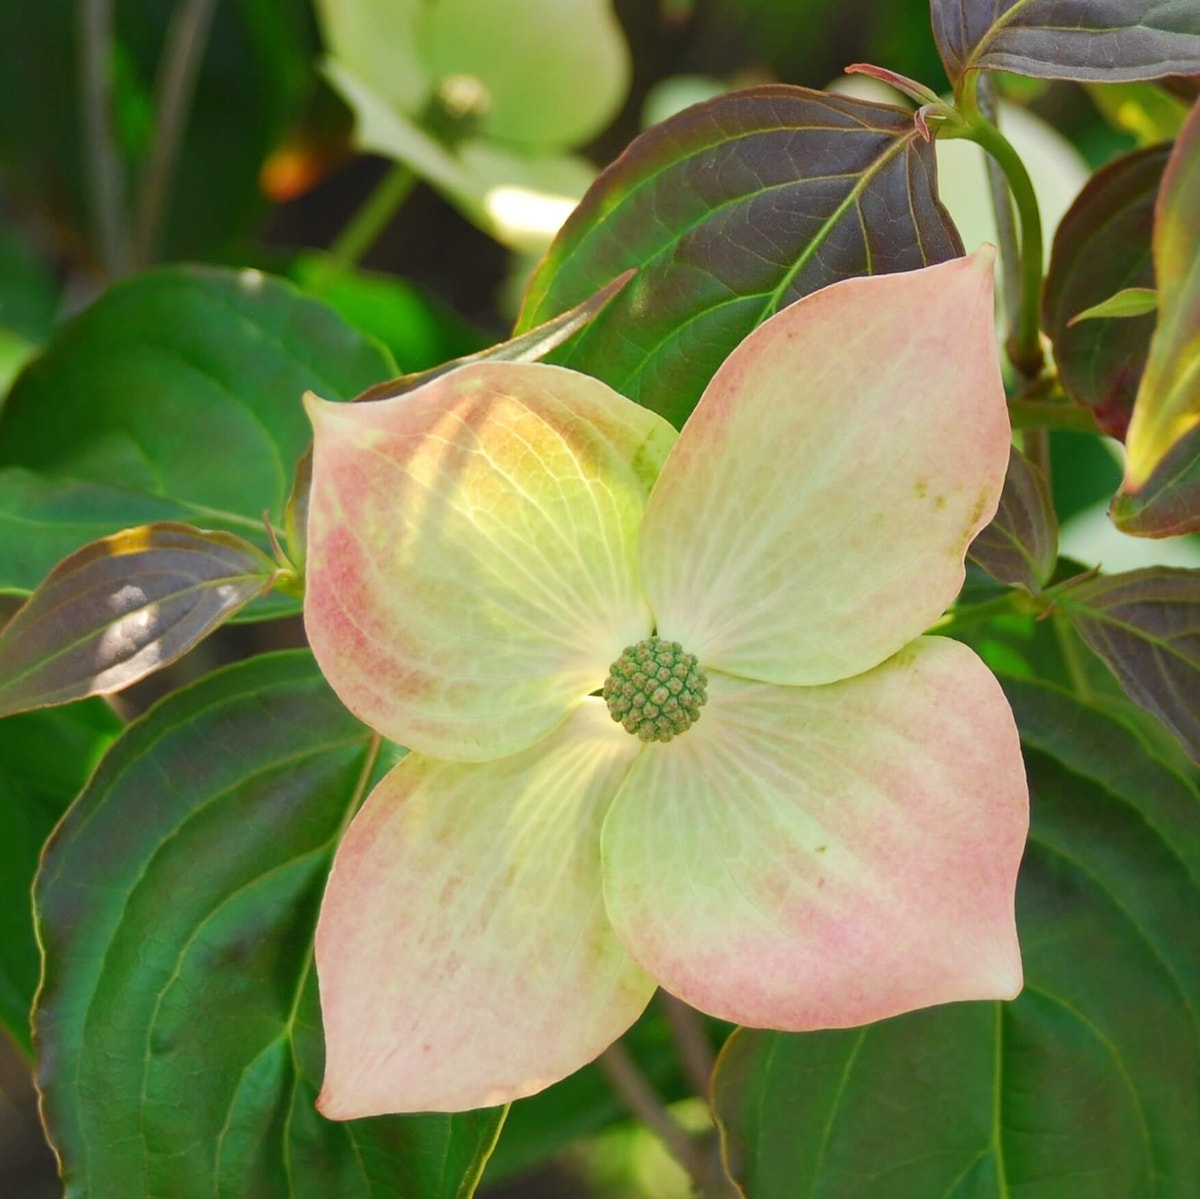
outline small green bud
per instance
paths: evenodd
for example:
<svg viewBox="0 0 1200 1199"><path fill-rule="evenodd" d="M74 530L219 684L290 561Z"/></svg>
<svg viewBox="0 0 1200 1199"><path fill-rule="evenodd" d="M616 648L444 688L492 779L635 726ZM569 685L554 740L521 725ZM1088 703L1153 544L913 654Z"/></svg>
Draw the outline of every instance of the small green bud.
<svg viewBox="0 0 1200 1199"><path fill-rule="evenodd" d="M612 665L601 693L614 720L641 740L666 742L688 729L699 717L701 708L707 699L707 679L695 655L686 653L679 643L653 636L626 648Z"/></svg>

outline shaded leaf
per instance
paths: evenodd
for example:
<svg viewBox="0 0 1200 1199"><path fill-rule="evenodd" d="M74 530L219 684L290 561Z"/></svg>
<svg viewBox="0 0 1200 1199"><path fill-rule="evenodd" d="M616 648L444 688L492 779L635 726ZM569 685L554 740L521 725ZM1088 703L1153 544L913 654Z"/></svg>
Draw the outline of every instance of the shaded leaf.
<svg viewBox="0 0 1200 1199"><path fill-rule="evenodd" d="M1071 327L1082 321L1106 318L1129 318L1155 312L1157 307L1157 293L1155 289L1146 287L1130 287L1121 290L1103 301L1079 313L1068 322Z"/></svg>
<svg viewBox="0 0 1200 1199"><path fill-rule="evenodd" d="M0 715L64 703L90 695L116 692L177 659L269 584L277 565L254 546L228 533L200 531L184 524L165 522L132 529L91 543L60 562L0 633Z"/></svg>
<svg viewBox="0 0 1200 1199"><path fill-rule="evenodd" d="M306 652L267 655L218 672L156 706L118 740L50 842L35 893L47 967L34 1021L46 1124L62 1160L67 1199L106 1195L168 1195L173 1198L337 1199L467 1199L499 1130L500 1111L332 1123L313 1109L324 1062L311 939L334 845L382 763L377 739L341 707Z"/></svg>
<svg viewBox="0 0 1200 1199"><path fill-rule="evenodd" d="M1102 428L1112 436L1124 439L1156 320L1149 314L1114 323L1097 321L1073 323L1079 315L1127 287L1153 288L1155 279L1151 248L1155 200L1170 147L1157 146L1120 157L1093 175L1060 224L1055 237L1043 295L1042 323L1054 346L1054 355L1063 388L1075 399L1093 409Z"/></svg>
<svg viewBox="0 0 1200 1199"><path fill-rule="evenodd" d="M1002 70L1040 78L1103 82L1143 80L1200 72L1200 9L1188 0L931 0L934 35L948 74L955 85L972 69Z"/></svg>
<svg viewBox="0 0 1200 1199"><path fill-rule="evenodd" d="M350 327L330 309L261 272L175 266L136 277L110 291L58 331L43 353L20 375L0 413L0 467L22 466L60 482L9 476L0 488L0 511L7 487L32 488L40 512L52 511L57 557L98 535L116 532L133 521L177 516L197 525L238 533L267 550L263 512L281 527L295 464L310 442L310 430L300 399L309 387L332 399L347 399L396 369L386 351ZM19 574L0 578L0 589L30 587L29 565L46 561L45 529L17 523L1 557L20 566ZM297 609L296 600L275 596L249 611L259 617ZM72 514L81 536L68 545ZM77 487L82 482L125 493ZM150 512L130 516L140 505Z"/></svg>
<svg viewBox="0 0 1200 1199"><path fill-rule="evenodd" d="M793 300L846 276L912 270L961 254L961 242L936 194L933 146L922 139L908 110L781 85L766 85L728 94L687 110L644 133L598 178L556 239L530 284L518 329L528 330L588 296L624 269L638 267L638 275L590 326L552 359L598 378L681 426L716 368L753 327Z"/></svg>
<svg viewBox="0 0 1200 1199"><path fill-rule="evenodd" d="M1200 102L1194 108L1170 154L1155 207L1153 253L1158 292L1158 318L1129 429L1125 492L1136 492L1177 442L1200 423L1200 272L1195 268L1200 256Z"/></svg>
<svg viewBox="0 0 1200 1199"><path fill-rule="evenodd" d="M1111 669L1129 698L1152 714L1176 736L1195 761L1200 761L1200 571L1160 567L1152 567L1125 573L1088 579L1055 592L1056 606L1068 616L1077 632Z"/></svg>
<svg viewBox="0 0 1200 1199"><path fill-rule="evenodd" d="M1200 430L1193 429L1177 442L1154 470L1148 480L1136 493L1118 492L1111 505L1110 514L1115 525L1124 532L1141 537L1167 537L1200 531Z"/></svg>
<svg viewBox="0 0 1200 1199"><path fill-rule="evenodd" d="M989 525L980 532L969 548L969 556L1000 582L1036 591L1051 578L1057 559L1058 526L1048 483L1042 472L1014 447L1010 451L1009 463L997 513Z"/></svg>
<svg viewBox="0 0 1200 1199"><path fill-rule="evenodd" d="M1192 950L1200 933L1200 798L1193 786L1148 755L1138 739L1118 722L1043 683L1011 680L1005 684L1023 734L1032 795L1033 824L1018 889L1018 917L1026 969L1026 990L1011 1004L959 1004L926 1010L866 1027L801 1035L738 1030L720 1058L714 1090L728 1158L747 1195L762 1199L817 1195L849 1199L961 1199L1015 1195L1029 1199L1187 1199L1200 1191L1200 962Z"/></svg>
<svg viewBox="0 0 1200 1199"><path fill-rule="evenodd" d="M30 1049L30 1015L40 969L40 953L34 934L31 888L43 844L58 820L83 786L99 758L121 727L118 717L98 698L54 710L16 715L0 720L0 1023L27 1053Z"/></svg>

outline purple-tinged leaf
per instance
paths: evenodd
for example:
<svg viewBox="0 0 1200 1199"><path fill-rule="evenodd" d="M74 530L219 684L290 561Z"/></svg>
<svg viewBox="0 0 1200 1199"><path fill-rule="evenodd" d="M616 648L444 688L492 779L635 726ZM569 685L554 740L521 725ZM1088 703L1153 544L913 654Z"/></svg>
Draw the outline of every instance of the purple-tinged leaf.
<svg viewBox="0 0 1200 1199"><path fill-rule="evenodd" d="M934 36L949 77L956 86L971 69L1002 70L1033 77L1091 82L1116 82L1153 79L1200 72L1200 7L1192 0L931 0Z"/></svg>
<svg viewBox="0 0 1200 1199"><path fill-rule="evenodd" d="M622 271L636 266L640 272L612 303L552 360L592 375L681 426L717 367L757 324L800 297L846 276L913 270L961 254L961 241L937 195L933 147L920 136L911 111L777 84L741 90L695 106L642 134L597 180L564 226L532 281L518 327L528 330L588 296Z"/></svg>
<svg viewBox="0 0 1200 1199"><path fill-rule="evenodd" d="M1152 567L1126 573L1090 578L1056 592L1056 602L1088 645L1106 662L1131 700L1151 713L1176 736L1194 760L1200 761L1200 571L1161 567Z"/></svg>
<svg viewBox="0 0 1200 1199"><path fill-rule="evenodd" d="M1080 315L1125 287L1154 287L1155 279L1151 249L1155 200L1170 147L1155 146L1120 157L1093 176L1070 207L1056 234L1043 296L1042 323L1053 344L1060 380L1068 395L1091 408L1105 433L1124 439L1155 324L1154 315L1074 323Z"/></svg>
<svg viewBox="0 0 1200 1199"><path fill-rule="evenodd" d="M1163 177L1155 207L1153 253L1158 292L1158 318L1127 436L1127 464L1123 490L1129 494L1140 489L1173 447L1200 423L1200 102L1193 109L1173 147Z"/></svg>
<svg viewBox="0 0 1200 1199"><path fill-rule="evenodd" d="M969 556L999 582L1037 592L1053 573L1057 559L1058 527L1049 487L1044 474L1017 449L1012 447L999 507L993 520L976 537L969 550Z"/></svg>
<svg viewBox="0 0 1200 1199"><path fill-rule="evenodd" d="M1156 468L1144 486L1135 493L1118 492L1111 505L1110 515L1115 525L1124 532L1140 537L1162 538L1200 531L1200 430L1193 429L1176 443Z"/></svg>
<svg viewBox="0 0 1200 1199"><path fill-rule="evenodd" d="M262 551L230 533L202 531L173 521L128 530L90 543L58 564L0 633L0 716L120 690L180 657L268 585L277 567Z"/></svg>

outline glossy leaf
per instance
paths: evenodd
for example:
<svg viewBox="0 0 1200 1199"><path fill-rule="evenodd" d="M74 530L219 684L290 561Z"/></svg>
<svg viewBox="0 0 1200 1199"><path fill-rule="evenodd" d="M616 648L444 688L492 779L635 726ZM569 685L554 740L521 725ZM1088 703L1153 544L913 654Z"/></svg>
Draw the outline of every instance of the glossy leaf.
<svg viewBox="0 0 1200 1199"><path fill-rule="evenodd" d="M1061 384L1073 398L1093 409L1102 428L1111 435L1124 439L1155 324L1153 315L1113 320L1076 322L1079 315L1126 287L1154 287L1155 279L1151 250L1155 200L1169 148L1157 146L1120 157L1092 177L1068 211L1056 234L1043 295L1042 324L1052 341Z"/></svg>
<svg viewBox="0 0 1200 1199"><path fill-rule="evenodd" d="M81 789L99 758L120 728L120 720L102 701L96 699L50 711L23 714L0 719L0 1023L24 1050L30 1050L30 1015L40 969L40 953L34 934L31 889L42 846L57 821Z"/></svg>
<svg viewBox="0 0 1200 1199"><path fill-rule="evenodd" d="M1070 320L1069 324L1073 326L1081 321L1109 318L1128 318L1155 312L1157 308L1157 292L1151 287L1128 287L1078 314Z"/></svg>
<svg viewBox="0 0 1200 1199"><path fill-rule="evenodd" d="M1191 0L931 0L934 36L950 79L956 84L972 69L1000 70L1042 78L1103 82L1142 80L1200 72L1200 12Z"/></svg>
<svg viewBox="0 0 1200 1199"><path fill-rule="evenodd" d="M1200 430L1194 429L1176 443L1155 469L1145 484L1135 493L1119 492L1113 499L1110 514L1115 525L1124 532L1137 536L1162 538L1200 531Z"/></svg>
<svg viewBox="0 0 1200 1199"><path fill-rule="evenodd" d="M732 93L692 108L642 134L598 179L560 233L530 285L518 329L531 328L580 301L625 269L637 267L640 273L589 327L552 359L598 378L681 426L717 367L752 328L790 302L843 277L914 269L961 254L961 242L936 194L933 148L915 129L910 111L776 84Z"/></svg>
<svg viewBox="0 0 1200 1199"><path fill-rule="evenodd" d="M715 1084L716 1105L733 1174L753 1199L794 1199L798 1195L861 1199L960 1199L1017 1195L1029 1199L1189 1199L1200 1190L1200 965L1192 949L1200 934L1200 802L1195 788L1153 758L1121 723L1040 682L1006 682L1025 744L1035 817L1018 889L1018 917L1028 982L1016 1002L947 1005L861 1028L796 1036L744 1029L736 1032L720 1058Z"/></svg>
<svg viewBox="0 0 1200 1199"><path fill-rule="evenodd" d="M232 534L204 532L182 524L167 522L136 528L95 541L67 557L54 569L0 633L0 716L117 691L174 661L270 584L277 565L259 550Z"/></svg>
<svg viewBox="0 0 1200 1199"><path fill-rule="evenodd" d="M116 743L49 845L35 895L47 967L34 1021L44 1116L62 1163L67 1199L104 1195L249 1196L265 1199L368 1199L385 1194L414 1199L467 1199L499 1129L498 1111L330 1124L313 1111L324 1058L311 949L316 913L335 843L378 768L378 742L337 703L306 652L263 656L212 675L156 706Z"/></svg>
<svg viewBox="0 0 1200 1199"><path fill-rule="evenodd" d="M258 272L173 266L134 278L111 290L63 328L19 378L0 414L0 467L23 467L65 482L57 493L49 480L34 489L40 511L53 511L54 553L59 556L95 537L150 519L177 516L197 525L238 533L266 549L263 511L280 527L295 465L309 443L309 426L300 401L305 390L313 387L329 398L347 399L396 370L388 354L321 304ZM15 536L0 555L22 566L18 574L0 578L0 588L32 587L30 563L46 564L45 530L36 525L14 527ZM260 616L296 609L295 601L277 597L251 611ZM79 482L139 493L141 498L78 487ZM71 516L80 526L78 540L68 545ZM166 510L137 516L137 508Z"/></svg>
<svg viewBox="0 0 1200 1199"><path fill-rule="evenodd" d="M1125 573L1088 579L1056 593L1057 607L1068 615L1076 631L1113 671L1129 699L1153 714L1176 736L1195 761L1200 761L1200 571L1155 566Z"/></svg>
<svg viewBox="0 0 1200 1199"><path fill-rule="evenodd" d="M1000 502L996 515L971 544L968 555L1000 582L1036 591L1050 579L1057 560L1058 525L1048 483L1043 473L1016 448L1012 448Z"/></svg>
<svg viewBox="0 0 1200 1199"><path fill-rule="evenodd" d="M1155 207L1153 253L1158 292L1158 318L1127 439L1126 494L1138 491L1174 445L1200 424L1200 272L1195 268L1200 255L1200 106L1196 104L1170 154Z"/></svg>

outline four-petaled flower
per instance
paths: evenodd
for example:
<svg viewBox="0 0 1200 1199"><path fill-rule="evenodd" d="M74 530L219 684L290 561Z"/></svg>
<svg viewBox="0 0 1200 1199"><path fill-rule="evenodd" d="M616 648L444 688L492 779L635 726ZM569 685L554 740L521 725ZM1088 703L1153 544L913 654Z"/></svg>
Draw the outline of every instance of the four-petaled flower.
<svg viewBox="0 0 1200 1199"><path fill-rule="evenodd" d="M498 362L464 366L398 399L350 406L309 400L316 433L305 617L313 649L333 688L364 722L412 751L378 783L339 848L319 919L316 954L328 1056L320 1107L333 1118L490 1105L537 1091L594 1058L639 1016L658 984L703 1011L741 1024L795 1030L852 1025L951 1000L1013 997L1022 984L1012 896L1027 825L1027 792L1014 722L997 682L970 649L946 637L921 637L959 591L966 547L996 508L1009 453L1009 430L993 335L992 251L907 274L845 280L799 301L758 327L721 366L682 432L595 380L559 367Z"/></svg>

